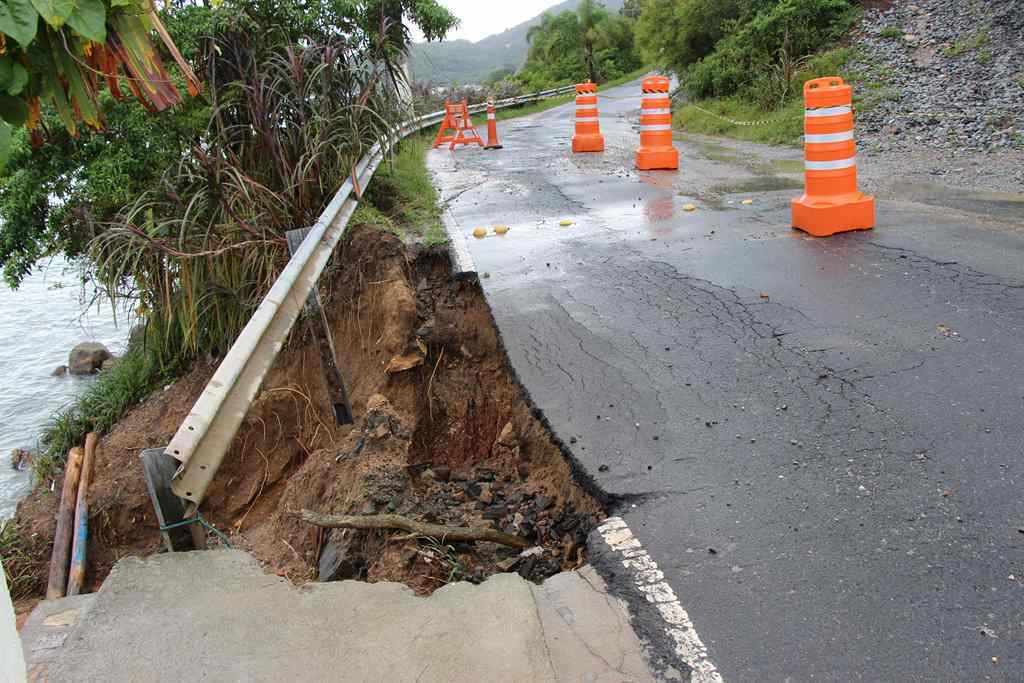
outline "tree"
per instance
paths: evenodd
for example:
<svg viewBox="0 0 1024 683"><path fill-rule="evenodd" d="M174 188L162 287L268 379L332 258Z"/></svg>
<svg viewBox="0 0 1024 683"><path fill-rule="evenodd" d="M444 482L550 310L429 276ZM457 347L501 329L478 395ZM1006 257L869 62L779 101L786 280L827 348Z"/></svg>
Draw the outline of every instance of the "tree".
<svg viewBox="0 0 1024 683"><path fill-rule="evenodd" d="M541 22L530 29L527 36L530 46L525 64L516 77L528 89L541 89L564 83L577 82L587 78L595 82L615 78L640 66L640 60L634 48L632 22L620 15L609 14L600 4L590 1L581 4L578 12L567 11L556 15L546 13L542 15Z"/></svg>
<svg viewBox="0 0 1024 683"><path fill-rule="evenodd" d="M588 81L597 83L597 74L594 63L594 44L598 37L596 28L601 20L606 18L607 14L600 5L593 0L582 0L577 10L582 38Z"/></svg>
<svg viewBox="0 0 1024 683"><path fill-rule="evenodd" d="M210 147L212 93L239 98L237 105L219 107L218 116L236 116L235 107L246 104L236 86L246 64L260 64L291 46L323 43L340 37L380 73L400 80L400 61L411 42L405 22L415 23L426 36L441 38L458 20L435 0L225 0L214 5L176 0L160 11L160 18L190 67L204 75L206 92L151 116L134 104L118 101L109 91L96 94L96 116L106 124L104 131L70 131L58 109L44 104L38 112L40 136L34 142L24 128L13 134L11 163L0 172L0 265L9 284L16 287L42 256L60 253L72 258L82 255L91 239L104 231L125 206L132 205L193 149ZM184 82L181 76L173 77L179 89Z"/></svg>
<svg viewBox="0 0 1024 683"><path fill-rule="evenodd" d="M631 20L635 20L639 18L642 12L642 0L624 0L623 4L620 10L620 15Z"/></svg>

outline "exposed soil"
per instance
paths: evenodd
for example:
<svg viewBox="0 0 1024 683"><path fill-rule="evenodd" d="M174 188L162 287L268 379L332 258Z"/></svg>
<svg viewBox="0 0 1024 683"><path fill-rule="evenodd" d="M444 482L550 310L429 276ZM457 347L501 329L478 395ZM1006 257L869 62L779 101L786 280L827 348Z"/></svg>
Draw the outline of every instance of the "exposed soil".
<svg viewBox="0 0 1024 683"><path fill-rule="evenodd" d="M424 595L452 580L480 581L498 571L517 571L534 581L584 562L586 535L602 515L602 506L575 478L570 461L531 408L507 365L506 354L476 280L454 280L444 250L408 249L396 238L369 228L355 228L343 245L337 267L323 278L325 307L355 416L355 426L337 426L333 422L316 348L302 326L275 364L208 493L202 514L228 535L233 546L249 550L271 570L296 582L345 578L402 582ZM190 373L131 411L100 443L90 498L89 586L96 589L118 558L161 551L159 535L138 462L139 450L167 444L214 370L213 362L199 362ZM525 552L488 543L448 544L442 539L395 540L401 533L318 530L287 513L304 508L338 514L397 513L416 520L456 526L489 526L524 537L541 548ZM21 504L16 519L22 530L42 540L37 571L40 588L45 582L57 500L50 491L37 491Z"/></svg>

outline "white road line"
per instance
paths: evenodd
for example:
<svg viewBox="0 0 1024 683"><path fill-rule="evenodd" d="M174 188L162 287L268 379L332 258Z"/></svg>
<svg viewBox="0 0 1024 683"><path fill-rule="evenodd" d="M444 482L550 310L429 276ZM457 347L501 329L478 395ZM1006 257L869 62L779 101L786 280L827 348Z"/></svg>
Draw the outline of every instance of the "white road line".
<svg viewBox="0 0 1024 683"><path fill-rule="evenodd" d="M686 611L672 589L664 579L664 574L633 534L624 520L618 517L609 517L597 529L611 550L622 555L624 567L629 570L637 587L656 608L665 622L665 631L676 645L676 652L693 670L692 683L724 683L722 676L718 672Z"/></svg>

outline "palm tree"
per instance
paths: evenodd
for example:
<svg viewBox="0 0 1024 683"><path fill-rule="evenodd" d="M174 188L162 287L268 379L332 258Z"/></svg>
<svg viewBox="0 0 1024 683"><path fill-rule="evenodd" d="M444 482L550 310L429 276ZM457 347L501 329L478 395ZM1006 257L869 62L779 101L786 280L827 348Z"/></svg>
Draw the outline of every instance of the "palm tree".
<svg viewBox="0 0 1024 683"><path fill-rule="evenodd" d="M588 81L597 82L597 75L593 57L594 44L598 37L597 32L597 26L602 17L602 6L595 0L582 0L577 10L583 39L584 52Z"/></svg>

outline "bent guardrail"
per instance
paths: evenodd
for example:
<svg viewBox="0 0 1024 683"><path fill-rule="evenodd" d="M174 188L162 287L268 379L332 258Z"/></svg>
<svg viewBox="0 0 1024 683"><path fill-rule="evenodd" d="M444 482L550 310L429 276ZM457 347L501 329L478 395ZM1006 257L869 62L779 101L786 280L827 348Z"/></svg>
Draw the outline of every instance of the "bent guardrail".
<svg viewBox="0 0 1024 683"><path fill-rule="evenodd" d="M378 142L356 165L351 176L344 182L294 254L229 350L164 452L181 463L170 482L170 489L178 497L190 503L186 515L194 513L200 504L264 379L335 248L343 236L360 197L386 153L397 142L413 133L441 122L443 111L416 117L399 127L385 150ZM566 86L494 102L496 108L506 108L574 92L574 86ZM165 520L153 495L162 529L176 520ZM486 110L486 102L469 108L472 114Z"/></svg>

